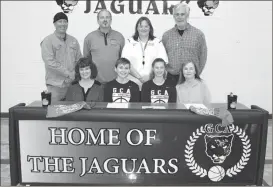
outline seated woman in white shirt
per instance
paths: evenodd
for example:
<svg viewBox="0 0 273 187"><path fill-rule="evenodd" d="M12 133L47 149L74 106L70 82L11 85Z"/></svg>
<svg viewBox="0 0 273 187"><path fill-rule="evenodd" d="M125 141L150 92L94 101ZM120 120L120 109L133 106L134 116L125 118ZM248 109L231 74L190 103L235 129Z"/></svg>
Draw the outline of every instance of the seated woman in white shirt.
<svg viewBox="0 0 273 187"><path fill-rule="evenodd" d="M150 75L152 68L152 62L157 58L162 58L168 64L168 59L165 48L160 40L154 36L154 30L150 20L146 17L142 17L138 19L135 28L135 34L130 39L126 40L121 56L128 59L131 63L131 72L128 78L133 81L137 83L141 89L142 84L150 79L149 75Z"/></svg>
<svg viewBox="0 0 273 187"><path fill-rule="evenodd" d="M177 103L184 103L182 104L193 103L203 104L208 107L209 107L211 102L211 96L210 92L208 88L204 82L199 76L196 65L195 64L191 62L183 63L180 74L180 78L176 87L177 93Z"/></svg>

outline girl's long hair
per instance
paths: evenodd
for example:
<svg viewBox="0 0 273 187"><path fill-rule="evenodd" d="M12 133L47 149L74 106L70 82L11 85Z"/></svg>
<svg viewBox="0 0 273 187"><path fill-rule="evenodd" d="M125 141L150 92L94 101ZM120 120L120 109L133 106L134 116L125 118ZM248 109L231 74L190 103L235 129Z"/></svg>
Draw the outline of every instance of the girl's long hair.
<svg viewBox="0 0 273 187"><path fill-rule="evenodd" d="M166 67L167 65L165 61L161 58L157 58L153 61L152 66L153 69L155 65L157 62L162 62L164 64L165 70L163 76L164 79L168 78L167 77ZM152 68L150 75L150 80L154 79L155 75L153 70Z"/></svg>

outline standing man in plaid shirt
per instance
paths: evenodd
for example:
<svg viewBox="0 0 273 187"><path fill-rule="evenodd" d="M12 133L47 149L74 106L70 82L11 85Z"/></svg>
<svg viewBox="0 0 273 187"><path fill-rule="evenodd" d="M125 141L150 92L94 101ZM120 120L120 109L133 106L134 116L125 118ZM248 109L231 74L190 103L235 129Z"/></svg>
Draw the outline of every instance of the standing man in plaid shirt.
<svg viewBox="0 0 273 187"><path fill-rule="evenodd" d="M190 12L190 8L187 3L183 2L174 6L173 12L173 16L176 24L173 28L167 31L163 34L162 41L165 48L168 56L169 62L167 69L168 73L167 79L170 79L174 81L175 85L177 84L179 77L179 73L183 63L190 61L196 64L198 71L199 76L201 74L205 66L207 58L207 47L205 37L203 32L189 24L188 21Z"/></svg>

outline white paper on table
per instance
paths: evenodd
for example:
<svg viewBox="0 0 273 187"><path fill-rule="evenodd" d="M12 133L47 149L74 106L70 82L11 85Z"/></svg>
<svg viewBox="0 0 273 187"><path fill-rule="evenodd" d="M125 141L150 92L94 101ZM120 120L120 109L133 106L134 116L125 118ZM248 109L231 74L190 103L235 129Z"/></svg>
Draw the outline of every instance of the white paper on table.
<svg viewBox="0 0 273 187"><path fill-rule="evenodd" d="M198 108L202 108L206 109L208 108L204 105L202 104L198 104L194 103L192 104L188 103L190 104L184 104L187 109L189 109L191 105L192 106Z"/></svg>
<svg viewBox="0 0 273 187"><path fill-rule="evenodd" d="M108 103L107 106L107 108L128 108L128 103Z"/></svg>
<svg viewBox="0 0 273 187"><path fill-rule="evenodd" d="M142 109L166 109L166 107L164 106L142 106Z"/></svg>

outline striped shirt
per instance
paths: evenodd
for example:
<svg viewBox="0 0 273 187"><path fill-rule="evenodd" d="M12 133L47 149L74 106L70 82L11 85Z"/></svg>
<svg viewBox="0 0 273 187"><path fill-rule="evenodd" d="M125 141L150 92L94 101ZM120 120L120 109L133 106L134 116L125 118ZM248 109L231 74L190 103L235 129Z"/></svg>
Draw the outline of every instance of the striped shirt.
<svg viewBox="0 0 273 187"><path fill-rule="evenodd" d="M169 61L169 66L170 68L169 73L174 75L178 75L183 63L190 61L196 64L200 75L205 66L207 58L207 47L205 37L202 31L192 26L188 23L184 32L182 36L178 32L177 26L167 31L163 34L162 41L167 53Z"/></svg>

